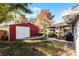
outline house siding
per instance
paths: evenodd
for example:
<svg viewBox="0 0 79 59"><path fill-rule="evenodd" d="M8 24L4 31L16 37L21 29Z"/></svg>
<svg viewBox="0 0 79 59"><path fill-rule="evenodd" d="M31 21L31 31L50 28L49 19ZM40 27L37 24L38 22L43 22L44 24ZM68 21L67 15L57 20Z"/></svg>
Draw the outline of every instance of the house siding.
<svg viewBox="0 0 79 59"><path fill-rule="evenodd" d="M79 17L78 19L74 26L74 37L76 49L76 53L79 57Z"/></svg>

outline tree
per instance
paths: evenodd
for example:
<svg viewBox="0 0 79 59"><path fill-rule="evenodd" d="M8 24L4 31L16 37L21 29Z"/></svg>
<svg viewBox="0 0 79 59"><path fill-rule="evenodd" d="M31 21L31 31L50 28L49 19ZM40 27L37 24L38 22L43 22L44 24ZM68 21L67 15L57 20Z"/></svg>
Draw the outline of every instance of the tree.
<svg viewBox="0 0 79 59"><path fill-rule="evenodd" d="M35 23L40 29L44 29L50 26L51 26L52 22L52 18L55 16L53 15L49 12L49 10L42 9L38 15L37 13L37 19Z"/></svg>
<svg viewBox="0 0 79 59"><path fill-rule="evenodd" d="M32 13L30 9L28 8L28 4L26 3L22 4L24 3L9 3L11 4L5 3L7 4L2 3L1 5L0 3L0 23L6 22L12 20L13 19L13 15L11 13L12 11L15 15L16 13L23 15L27 13ZM15 16L15 17L16 17L17 16Z"/></svg>
<svg viewBox="0 0 79 59"><path fill-rule="evenodd" d="M35 24L36 18L30 18L28 21L31 23Z"/></svg>
<svg viewBox="0 0 79 59"><path fill-rule="evenodd" d="M11 20L12 17L12 15L11 16L9 10L5 4L0 4L0 23L2 23L2 22L6 22L6 20L8 21L8 20ZM7 19L5 20L5 19Z"/></svg>
<svg viewBox="0 0 79 59"><path fill-rule="evenodd" d="M24 15L18 15L17 18L16 22L19 23L24 23L28 20L27 19Z"/></svg>
<svg viewBox="0 0 79 59"><path fill-rule="evenodd" d="M37 27L38 26L40 30L40 34L41 33L47 34L47 37L50 31L50 29L48 27L52 26L52 22L53 24L52 20L54 16L55 15L53 15L48 11L50 10L42 9L38 15L37 13L37 17L35 18L37 18L35 23Z"/></svg>

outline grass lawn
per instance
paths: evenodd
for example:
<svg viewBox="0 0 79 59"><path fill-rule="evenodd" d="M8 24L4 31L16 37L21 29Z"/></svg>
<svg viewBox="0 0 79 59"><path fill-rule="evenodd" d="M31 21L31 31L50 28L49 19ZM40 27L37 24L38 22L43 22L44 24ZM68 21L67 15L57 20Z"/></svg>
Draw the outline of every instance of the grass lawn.
<svg viewBox="0 0 79 59"><path fill-rule="evenodd" d="M17 40L19 41L15 41L11 43L8 43L0 45L1 46L2 46L0 49L0 56L2 52L2 55L6 55L17 56L58 56L63 55L61 54L65 52L62 48L61 46L55 47L51 41L47 40ZM3 49L3 47L4 47L4 48ZM8 48L7 49L7 47L8 47Z"/></svg>

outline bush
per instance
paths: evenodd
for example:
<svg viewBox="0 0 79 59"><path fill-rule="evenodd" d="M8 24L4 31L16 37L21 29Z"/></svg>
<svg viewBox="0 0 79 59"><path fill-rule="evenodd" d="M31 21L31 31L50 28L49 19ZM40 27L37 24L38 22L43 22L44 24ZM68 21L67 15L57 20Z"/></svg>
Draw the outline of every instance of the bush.
<svg viewBox="0 0 79 59"><path fill-rule="evenodd" d="M0 30L0 40L8 40L8 38L7 31L5 30Z"/></svg>

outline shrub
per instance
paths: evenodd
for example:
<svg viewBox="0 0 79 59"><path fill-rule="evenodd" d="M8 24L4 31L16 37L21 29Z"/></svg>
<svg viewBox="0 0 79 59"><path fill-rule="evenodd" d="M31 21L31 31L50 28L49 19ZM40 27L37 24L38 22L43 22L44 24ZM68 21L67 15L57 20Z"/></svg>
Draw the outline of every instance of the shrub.
<svg viewBox="0 0 79 59"><path fill-rule="evenodd" d="M8 38L7 31L5 30L0 30L0 40L8 40Z"/></svg>

